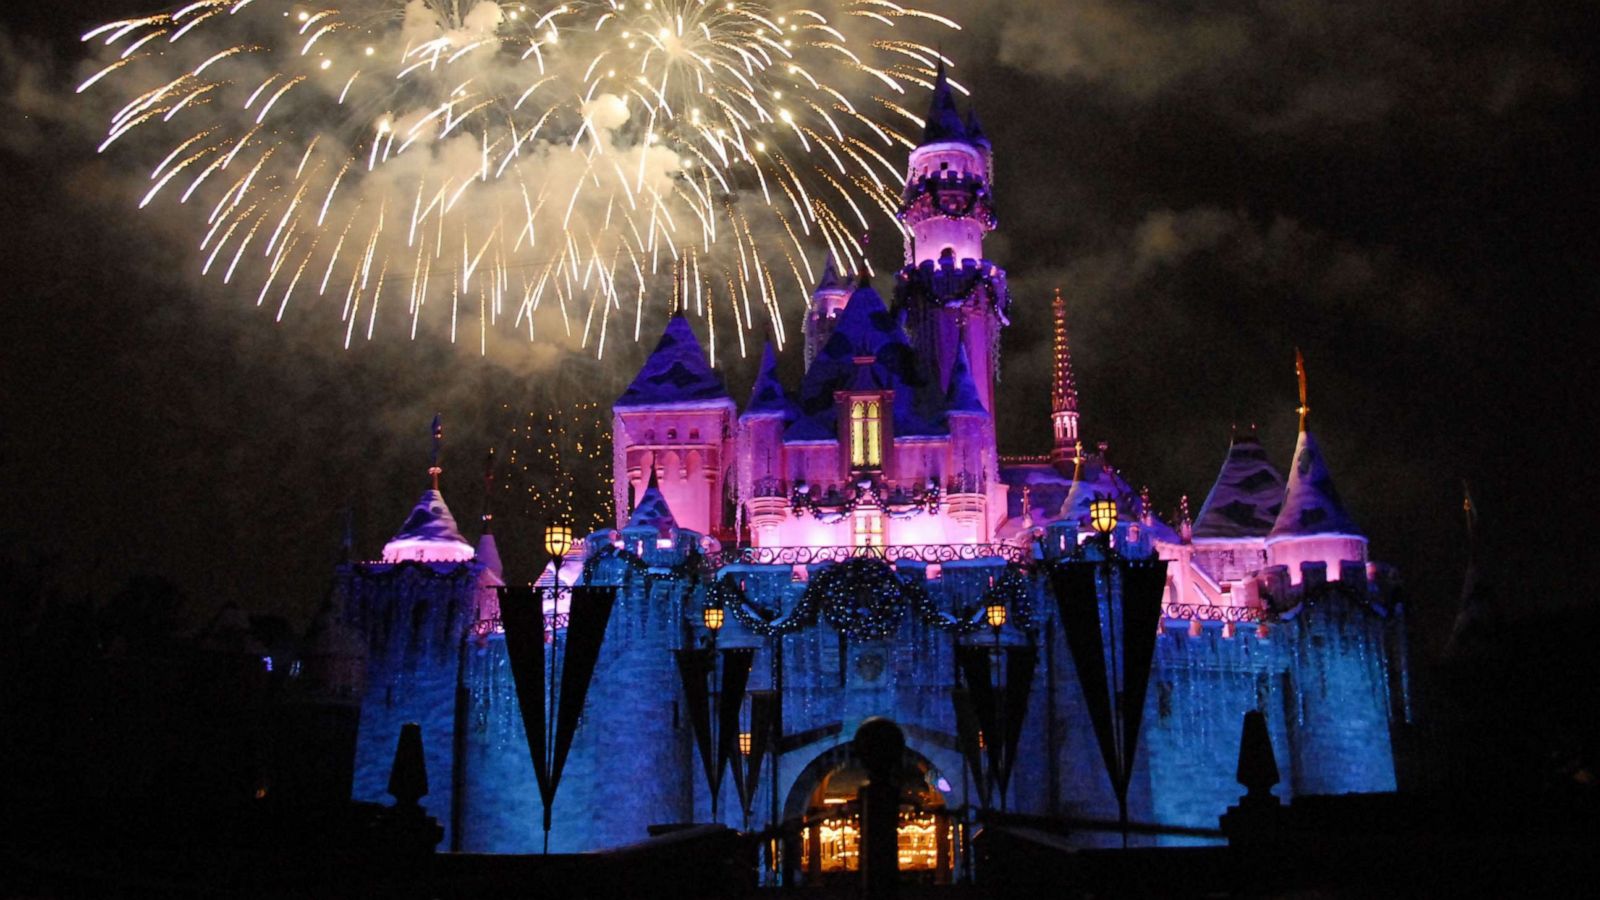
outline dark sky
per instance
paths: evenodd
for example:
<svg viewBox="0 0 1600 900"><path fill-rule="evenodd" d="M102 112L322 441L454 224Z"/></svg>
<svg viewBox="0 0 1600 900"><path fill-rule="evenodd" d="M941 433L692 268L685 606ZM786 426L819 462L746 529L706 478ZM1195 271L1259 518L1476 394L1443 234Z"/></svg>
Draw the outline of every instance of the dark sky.
<svg viewBox="0 0 1600 900"><path fill-rule="evenodd" d="M1010 270L1016 318L1006 335L999 412L1004 451L1047 449L1049 294L1058 285L1068 298L1086 436L1109 441L1112 458L1166 510L1186 493L1197 510L1225 451L1231 423L1256 424L1285 468L1294 442L1294 346L1308 358L1314 423L1347 504L1372 537L1372 554L1404 571L1426 645L1437 647L1453 613L1464 559L1461 483L1473 484L1508 613L1593 603L1595 355L1599 268L1593 4L1353 1L1249 2L997 2L941 5L969 27L943 47L974 94L995 150L1000 227L987 252ZM425 340L358 343L350 352L319 322L274 326L269 313L196 274L194 263L145 216L72 121L79 32L110 17L144 10L127 0L6 4L0 39L0 266L6 279L0 313L0 464L11 510L0 533L9 556L43 564L68 591L106 595L132 573L166 574L192 596L197 615L226 599L303 618L319 601L343 535L343 509L354 509L359 547L372 554L399 524L424 481L427 419L442 410L448 427L445 491L464 524L477 517L479 457L518 420L553 403L614 398L638 360L634 347L606 359L570 356L530 377L527 363ZM502 511L511 564L531 564L533 524ZM754 360L722 359L740 400L754 374ZM881 269L894 267L899 248L886 238L873 245Z"/></svg>

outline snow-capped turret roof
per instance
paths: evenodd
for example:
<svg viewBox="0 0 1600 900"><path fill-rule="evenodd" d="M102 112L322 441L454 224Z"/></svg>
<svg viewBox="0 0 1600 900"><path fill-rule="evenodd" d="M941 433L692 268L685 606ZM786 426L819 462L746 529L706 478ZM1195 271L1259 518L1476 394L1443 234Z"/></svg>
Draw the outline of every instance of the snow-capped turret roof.
<svg viewBox="0 0 1600 900"><path fill-rule="evenodd" d="M476 558L483 565L483 575L481 580L487 584L504 584L503 564L497 547L497 543L493 532L486 529L479 539L475 553Z"/></svg>
<svg viewBox="0 0 1600 900"><path fill-rule="evenodd" d="M938 64L934 86L921 143L924 145L943 142L970 142L970 136L960 114L956 108L951 88L948 82L942 59Z"/></svg>
<svg viewBox="0 0 1600 900"><path fill-rule="evenodd" d="M957 355L951 372L949 389L946 395L946 406L949 413L987 416L988 412L983 405L972 377L968 353L965 348L965 343L958 343Z"/></svg>
<svg viewBox="0 0 1600 900"><path fill-rule="evenodd" d="M1333 483L1332 477L1313 435L1309 430L1302 430L1299 435L1284 501L1268 536L1269 541L1317 535L1344 535L1363 538L1362 532L1344 508Z"/></svg>
<svg viewBox="0 0 1600 900"><path fill-rule="evenodd" d="M765 347L759 371L753 387L749 402L743 414L744 417L765 416L788 416L792 413L793 405L776 373L776 356L770 341Z"/></svg>
<svg viewBox="0 0 1600 900"><path fill-rule="evenodd" d="M671 317L658 343L631 383L614 405L619 408L679 404L687 402L729 400L728 393L721 377L708 363L706 356L685 317L679 312Z"/></svg>
<svg viewBox="0 0 1600 900"><path fill-rule="evenodd" d="M651 477L643 496L639 500L626 526L627 529L644 528L654 529L658 534L677 528L677 523L658 484L653 463L652 462Z"/></svg>
<svg viewBox="0 0 1600 900"><path fill-rule="evenodd" d="M418 561L467 561L474 557L475 551L460 534L456 521L438 489L430 488L423 492L399 531L385 546L382 557L383 562Z"/></svg>
<svg viewBox="0 0 1600 900"><path fill-rule="evenodd" d="M1282 475L1270 461L1266 452L1253 434L1233 439L1226 458L1193 526L1193 538L1199 540L1219 540L1261 538L1269 533L1282 506L1285 487Z"/></svg>

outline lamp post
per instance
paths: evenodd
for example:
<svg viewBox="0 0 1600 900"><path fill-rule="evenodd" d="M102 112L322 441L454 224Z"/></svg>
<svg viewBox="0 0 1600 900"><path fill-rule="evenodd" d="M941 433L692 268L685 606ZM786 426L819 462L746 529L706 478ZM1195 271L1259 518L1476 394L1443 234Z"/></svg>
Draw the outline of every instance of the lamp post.
<svg viewBox="0 0 1600 900"><path fill-rule="evenodd" d="M716 643L718 634L725 621L725 611L722 606L708 605L702 609L702 621L708 632L708 647L711 655L710 722L710 741L713 748L721 748L721 709L719 685L720 681L716 661ZM709 780L711 814L713 822L718 822L718 808L720 796L720 765L719 761L717 777Z"/></svg>
<svg viewBox="0 0 1600 900"><path fill-rule="evenodd" d="M703 609L702 617L704 626L708 632L708 642L710 647L715 648L717 636L725 620L725 610L720 606L708 606Z"/></svg>
<svg viewBox="0 0 1600 900"><path fill-rule="evenodd" d="M553 745L556 725L556 668L557 646L555 625L559 607L559 597L561 585L560 574L564 558L572 545L572 530L567 524L557 522L547 525L544 534L544 548L551 558L553 586L546 588L550 593L550 615L546 617L541 607L540 623L547 627L549 651L547 655L549 670L546 681L548 695L546 709L550 711L545 718L547 747ZM544 833L544 852L548 854L549 828L547 823Z"/></svg>
<svg viewBox="0 0 1600 900"><path fill-rule="evenodd" d="M1004 653L1001 643L1001 630L1007 620L1007 608L999 598L993 598L985 605L985 620L993 631L994 645L992 656L992 679L995 695L1002 699L995 704L996 736L1001 742L999 752L1004 755L1006 745L1004 689L1005 690ZM999 790L1001 811L1004 814L1007 805L1004 785L996 778L996 786ZM980 742L983 737L980 731Z"/></svg>
<svg viewBox="0 0 1600 900"><path fill-rule="evenodd" d="M1166 563L1158 558L1131 559L1122 555L1111 542L1119 517L1118 503L1108 495L1096 494L1089 504L1089 525L1094 533L1095 552L1087 552L1087 546L1053 566L1051 577L1060 616L1118 804L1119 822L1126 847L1128 831L1127 796L1155 647L1155 634L1166 584Z"/></svg>

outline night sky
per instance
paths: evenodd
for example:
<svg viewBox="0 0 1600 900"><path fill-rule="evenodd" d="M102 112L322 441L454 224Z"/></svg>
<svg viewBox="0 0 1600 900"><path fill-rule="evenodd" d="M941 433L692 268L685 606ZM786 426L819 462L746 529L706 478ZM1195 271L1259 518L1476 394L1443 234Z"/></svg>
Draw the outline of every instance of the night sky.
<svg viewBox="0 0 1600 900"><path fill-rule="evenodd" d="M1463 478L1473 486L1504 614L1593 604L1595 322L1600 277L1594 135L1599 132L1592 4L1346 0L1252 3L998 1L940 5L968 27L945 44L995 146L1000 229L985 247L1010 272L1015 318L1005 336L999 412L1003 452L1048 450L1049 296L1058 285L1067 297L1085 434L1167 511L1186 493L1196 512L1225 453L1231 426L1255 424L1284 469L1294 442L1294 347L1308 359L1313 423L1348 507L1370 535L1373 556L1401 567L1424 647L1438 649L1454 613L1466 556L1461 508ZM8 559L38 567L68 595L106 596L135 573L166 575L188 595L197 620L226 600L302 621L323 597L351 509L360 552L374 555L424 487L431 414L446 416L445 492L462 524L475 535L482 453L532 410L617 396L645 348L625 346L603 362L541 346L490 353L433 340L380 340L343 349L341 329L312 315L278 324L247 295L200 278L191 255L155 215L139 214L114 157L99 159L70 89L83 77L76 36L101 20L148 10L130 0L5 4L0 32L0 285L0 459L9 510L1 531ZM503 507L496 521L513 577L531 575L537 522ZM720 362L741 404L756 368L723 341ZM880 274L898 265L898 237L886 228L873 233ZM798 347L783 367L798 377Z"/></svg>

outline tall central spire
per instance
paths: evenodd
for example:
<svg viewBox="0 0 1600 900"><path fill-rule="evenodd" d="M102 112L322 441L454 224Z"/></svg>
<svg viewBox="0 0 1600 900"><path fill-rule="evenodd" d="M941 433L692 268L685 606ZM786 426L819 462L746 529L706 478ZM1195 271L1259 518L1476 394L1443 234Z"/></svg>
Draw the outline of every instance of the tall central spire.
<svg viewBox="0 0 1600 900"><path fill-rule="evenodd" d="M1052 463L1062 470L1079 456L1079 428L1078 395L1072 366L1066 318L1066 304L1058 287L1052 305L1053 331L1052 427L1053 431Z"/></svg>

